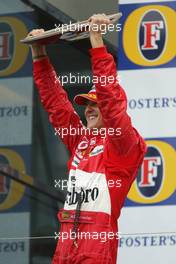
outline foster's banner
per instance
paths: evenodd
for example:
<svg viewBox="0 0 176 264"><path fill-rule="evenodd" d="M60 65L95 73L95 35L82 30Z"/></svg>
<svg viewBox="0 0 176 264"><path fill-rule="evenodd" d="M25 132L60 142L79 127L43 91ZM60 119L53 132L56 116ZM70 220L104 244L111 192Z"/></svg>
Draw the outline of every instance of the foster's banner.
<svg viewBox="0 0 176 264"><path fill-rule="evenodd" d="M176 223L175 219L176 209L176 105L175 79L176 67L176 1L158 1L120 0L120 10L123 14L121 21L123 27L120 36L118 56L118 70L121 77L122 83L128 97L128 111L134 125L145 139L148 147L143 163L138 173L137 179L132 186L126 200L124 208L121 215L119 230L122 234L119 243L119 249L118 264L130 264L134 262L136 264L157 264L175 264L176 250Z"/></svg>

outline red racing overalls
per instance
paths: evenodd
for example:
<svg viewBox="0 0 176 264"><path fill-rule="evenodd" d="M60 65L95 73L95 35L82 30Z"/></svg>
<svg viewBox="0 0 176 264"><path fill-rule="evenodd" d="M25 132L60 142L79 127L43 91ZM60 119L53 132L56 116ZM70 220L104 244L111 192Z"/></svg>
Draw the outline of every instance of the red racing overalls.
<svg viewBox="0 0 176 264"><path fill-rule="evenodd" d="M68 235L68 239L59 239L52 264L90 264L94 263L99 264L115 264L117 259L118 237L112 234L117 234L118 230L117 221L120 215L120 212L131 185L136 177L139 167L142 163L146 148L144 140L132 126L130 118L127 113L127 99L124 91L116 81L116 65L112 56L107 52L106 47L90 49L92 65L93 75L98 77L105 76L114 76L114 81L112 84L112 79L104 85L100 82L95 83L98 106L101 112L106 129L111 128L115 131L121 128L121 136L117 133L107 133L106 136L90 134L82 135L79 133L73 135L69 134L62 137L64 143L70 151L71 158L68 164L69 171L68 190L66 201L63 209L59 211L58 216L61 226L60 234L70 234L77 224L76 239ZM66 128L73 127L78 130L82 128L83 125L68 99L67 95L59 82L55 72L48 59L48 57L34 63L34 79L40 95L41 101L49 115L49 119L54 128ZM78 209L78 200L82 202ZM79 211L79 215L75 214Z"/></svg>

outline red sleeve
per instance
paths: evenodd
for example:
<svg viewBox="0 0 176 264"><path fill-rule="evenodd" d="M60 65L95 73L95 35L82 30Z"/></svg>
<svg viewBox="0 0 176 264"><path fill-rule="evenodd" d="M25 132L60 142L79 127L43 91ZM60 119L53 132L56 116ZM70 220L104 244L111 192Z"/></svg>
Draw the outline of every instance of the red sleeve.
<svg viewBox="0 0 176 264"><path fill-rule="evenodd" d="M48 113L50 122L56 130L57 128L58 134L60 133L60 137L66 145L71 153L77 144L79 140L79 135L70 135L69 130L70 132L70 127L78 129L82 127L82 124L78 116L69 100L65 91L62 87L52 66L50 63L48 58L41 59L43 60L33 62L33 66L34 80L36 85L39 92L41 102ZM65 136L61 134L61 131L64 131Z"/></svg>
<svg viewBox="0 0 176 264"><path fill-rule="evenodd" d="M144 141L138 133L132 126L131 120L127 113L127 98L125 92L122 88L117 81L117 72L116 65L114 61L113 56L107 52L106 47L101 47L99 48L94 48L90 50L92 65L93 76L96 76L99 81L95 83L97 96L97 100L103 119L106 129L111 128L113 129L115 133L110 135L109 136L107 132L107 141L109 141L109 145L108 148L112 150L119 156L126 156L137 148L137 153L141 148L141 152L144 152L145 146ZM121 128L121 135L116 134L117 128ZM106 84L101 82L101 75L105 78ZM109 76L113 76L113 83L112 78L108 78Z"/></svg>

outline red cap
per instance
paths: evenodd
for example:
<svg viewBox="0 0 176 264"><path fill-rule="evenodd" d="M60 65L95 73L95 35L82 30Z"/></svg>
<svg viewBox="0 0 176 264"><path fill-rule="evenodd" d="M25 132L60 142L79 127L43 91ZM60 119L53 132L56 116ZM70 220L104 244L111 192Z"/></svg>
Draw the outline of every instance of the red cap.
<svg viewBox="0 0 176 264"><path fill-rule="evenodd" d="M95 102L97 102L97 99L95 87L93 86L91 90L90 90L88 94L79 94L74 97L74 102L79 105L86 105L87 100Z"/></svg>

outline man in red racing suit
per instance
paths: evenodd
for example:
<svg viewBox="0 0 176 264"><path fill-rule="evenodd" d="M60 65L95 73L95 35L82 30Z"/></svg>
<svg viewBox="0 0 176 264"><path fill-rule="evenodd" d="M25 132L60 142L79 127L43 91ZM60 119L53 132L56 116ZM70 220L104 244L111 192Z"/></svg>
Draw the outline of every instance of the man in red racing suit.
<svg viewBox="0 0 176 264"><path fill-rule="evenodd" d="M90 31L90 38L92 46L90 53L92 65L93 76L97 76L97 79L103 76L107 77L105 86L100 80L95 85L96 88L91 90L88 94L79 95L75 97L75 102L79 104L87 104L85 112L89 130L84 129L79 117L69 101L66 93L62 87L48 58L44 46L32 45L32 51L34 62L34 78L40 95L41 101L45 109L48 113L50 122L58 133L64 129L68 129L74 128L77 133L68 133L60 136L70 152L71 158L68 164L69 173L67 198L63 209L59 211L58 216L61 225L60 236L53 260L53 264L90 264L94 263L99 264L105 263L112 264L116 263L118 243L118 231L117 220L120 216L120 212L131 185L135 179L138 169L142 162L146 150L146 146L143 139L139 134L132 126L130 118L127 113L127 99L124 91L117 81L116 70L116 65L112 56L108 53L106 48L103 44L101 32L95 32ZM108 19L103 15L95 15L89 20L95 24L109 23ZM39 34L41 30L33 30L30 34L34 35ZM101 127L105 128L102 133ZM93 129L97 128L98 132ZM112 83L112 76L114 80Z"/></svg>

